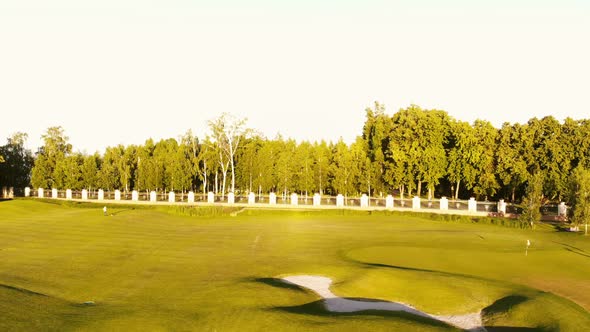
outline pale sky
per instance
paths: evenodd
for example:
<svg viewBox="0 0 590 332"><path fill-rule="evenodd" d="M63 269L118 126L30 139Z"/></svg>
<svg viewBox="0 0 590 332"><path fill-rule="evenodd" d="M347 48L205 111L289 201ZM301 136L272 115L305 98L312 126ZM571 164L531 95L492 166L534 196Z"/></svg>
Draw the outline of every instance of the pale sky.
<svg viewBox="0 0 590 332"><path fill-rule="evenodd" d="M366 108L378 100L386 105L389 115L411 104L446 110L452 117L471 122L477 118L488 120L498 127L504 122L524 122L533 117L590 118L590 0L438 0L289 1L253 0L249 1L147 0L0 0L0 145L11 134L19 130L29 134L29 147L35 151L41 144L40 137L49 126L62 125L75 149L92 153L117 144L141 144L148 138L176 138L190 128L201 138L206 134L207 121L225 112L248 118L248 125L273 139L277 133L299 140L352 140L361 133Z"/></svg>

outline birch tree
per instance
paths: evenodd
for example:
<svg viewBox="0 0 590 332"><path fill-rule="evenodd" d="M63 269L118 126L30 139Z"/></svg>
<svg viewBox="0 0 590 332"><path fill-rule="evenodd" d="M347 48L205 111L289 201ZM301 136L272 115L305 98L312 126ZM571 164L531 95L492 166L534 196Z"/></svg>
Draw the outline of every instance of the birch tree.
<svg viewBox="0 0 590 332"><path fill-rule="evenodd" d="M222 192L225 193L225 181L227 170L227 165L228 163L231 171L231 192L235 192L235 156L242 140L249 131L245 127L247 120L238 118L228 113L223 113L221 116L213 120L209 121L209 125L214 143L218 146L219 150L220 166L222 167L223 177L223 188Z"/></svg>

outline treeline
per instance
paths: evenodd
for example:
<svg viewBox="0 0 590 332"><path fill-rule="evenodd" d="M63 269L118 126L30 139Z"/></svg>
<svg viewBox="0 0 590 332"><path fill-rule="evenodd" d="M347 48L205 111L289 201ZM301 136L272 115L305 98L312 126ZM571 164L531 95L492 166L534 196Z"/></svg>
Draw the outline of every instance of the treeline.
<svg viewBox="0 0 590 332"><path fill-rule="evenodd" d="M155 142L149 139L142 145L108 147L103 154L87 155L73 152L62 127L52 127L43 135L44 145L38 151L31 174L32 187L54 188L156 191L212 191L222 195L230 191L287 194L294 192L309 196L315 193L352 196L366 193L372 196L410 196L466 198L474 195L479 199L506 199L517 202L522 200L528 183L534 176L542 178L542 192L544 199L557 201L568 199L572 190L570 176L577 167L590 168L590 121L567 119L562 123L550 116L541 119L533 118L525 124L506 123L498 130L490 122L478 120L471 124L457 120L440 110L426 110L414 105L390 115L386 113L383 105L377 103L367 109L362 134L353 143L335 142L299 142L281 137L269 139L245 127L245 121L225 114L209 123L209 131L203 140L189 132L176 139L172 138Z"/></svg>
<svg viewBox="0 0 590 332"><path fill-rule="evenodd" d="M17 194L22 193L23 188L30 184L30 175L34 162L34 158L30 150L25 148L25 143L28 137L26 133L17 132L7 139L7 144L0 146L0 187L13 187Z"/></svg>

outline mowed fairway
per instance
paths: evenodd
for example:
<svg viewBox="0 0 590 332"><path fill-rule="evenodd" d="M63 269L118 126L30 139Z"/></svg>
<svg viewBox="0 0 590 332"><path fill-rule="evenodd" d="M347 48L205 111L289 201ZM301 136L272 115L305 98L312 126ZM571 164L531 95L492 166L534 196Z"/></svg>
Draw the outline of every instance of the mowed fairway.
<svg viewBox="0 0 590 332"><path fill-rule="evenodd" d="M325 310L319 297L309 290L281 282L280 278L293 275L317 275L333 278L332 291L339 296L402 302L432 314L457 315L481 311L489 331L510 331L517 327L541 331L586 331L590 325L590 237L556 231L547 225L533 231L470 223L435 221L403 214L332 212L245 211L236 216L199 217L174 214L174 207L153 209L110 206L111 217L102 216L102 205L72 206L27 200L0 201L0 331L453 331L458 329L440 322L399 312L371 311L352 313L330 313ZM527 238L533 242L526 257L525 250Z"/></svg>

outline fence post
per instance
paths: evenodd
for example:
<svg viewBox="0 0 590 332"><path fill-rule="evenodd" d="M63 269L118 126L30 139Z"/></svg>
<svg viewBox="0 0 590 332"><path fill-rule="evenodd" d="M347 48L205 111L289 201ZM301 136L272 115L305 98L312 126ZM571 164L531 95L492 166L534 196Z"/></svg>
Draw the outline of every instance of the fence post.
<svg viewBox="0 0 590 332"><path fill-rule="evenodd" d="M321 197L319 193L315 193L313 197L313 206L320 206L321 204Z"/></svg>
<svg viewBox="0 0 590 332"><path fill-rule="evenodd" d="M360 207L363 208L368 208L369 206L369 199L367 195L363 193L360 199Z"/></svg>
<svg viewBox="0 0 590 332"><path fill-rule="evenodd" d="M25 187L25 197L29 197L30 195L31 189L29 187Z"/></svg>
<svg viewBox="0 0 590 332"><path fill-rule="evenodd" d="M471 212L476 212L477 210L477 203L474 197L473 198L472 196L468 202L468 211Z"/></svg>
<svg viewBox="0 0 590 332"><path fill-rule="evenodd" d="M558 207L558 216L562 217L566 217L567 215L567 207L564 202L561 202Z"/></svg>
<svg viewBox="0 0 590 332"><path fill-rule="evenodd" d="M504 215L506 214L506 209L507 205L504 200L505 199L500 199L502 200L499 200L497 209L499 214Z"/></svg>
<svg viewBox="0 0 590 332"><path fill-rule="evenodd" d="M42 188L38 188L38 197L40 198L44 198L44 189Z"/></svg>
<svg viewBox="0 0 590 332"><path fill-rule="evenodd" d="M440 210L448 210L448 199L446 197L442 197L440 200Z"/></svg>
<svg viewBox="0 0 590 332"><path fill-rule="evenodd" d="M298 205L298 195L295 193L294 192L291 196L291 205L296 206Z"/></svg>
<svg viewBox="0 0 590 332"><path fill-rule="evenodd" d="M388 195L386 198L386 209L393 209L394 207L394 197L392 195Z"/></svg>
<svg viewBox="0 0 590 332"><path fill-rule="evenodd" d="M418 196L414 196L412 202L412 208L417 210L421 208L420 199Z"/></svg>
<svg viewBox="0 0 590 332"><path fill-rule="evenodd" d="M155 191L151 191L150 194L150 202L157 202L157 193Z"/></svg>
<svg viewBox="0 0 590 332"><path fill-rule="evenodd" d="M81 199L84 200L88 200L88 191L87 189L83 189L81 193Z"/></svg>
<svg viewBox="0 0 590 332"><path fill-rule="evenodd" d="M336 206L339 207L344 207L344 196L342 194L338 194L336 198Z"/></svg>
<svg viewBox="0 0 590 332"><path fill-rule="evenodd" d="M277 201L277 198L276 193L272 192L269 195L269 204L272 205L276 205Z"/></svg>

